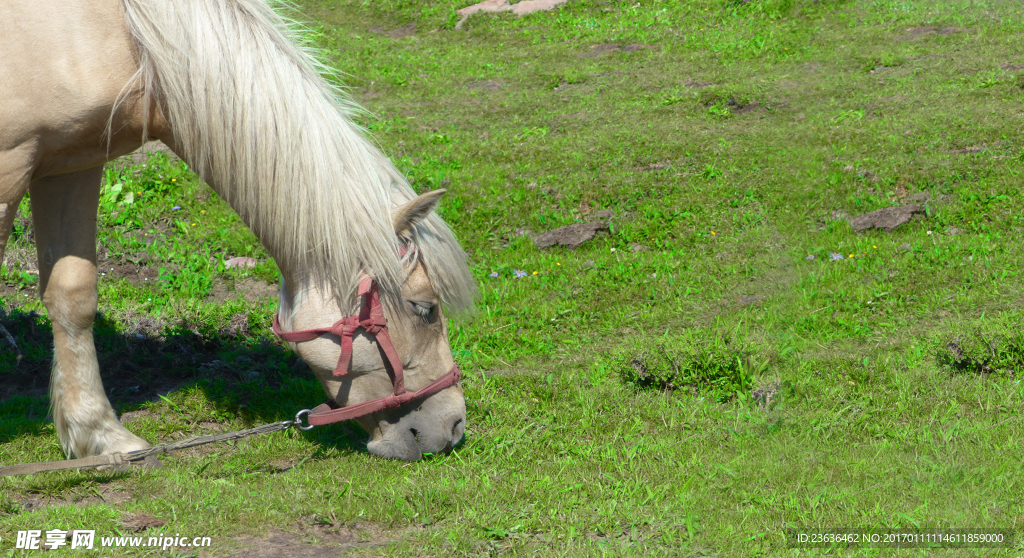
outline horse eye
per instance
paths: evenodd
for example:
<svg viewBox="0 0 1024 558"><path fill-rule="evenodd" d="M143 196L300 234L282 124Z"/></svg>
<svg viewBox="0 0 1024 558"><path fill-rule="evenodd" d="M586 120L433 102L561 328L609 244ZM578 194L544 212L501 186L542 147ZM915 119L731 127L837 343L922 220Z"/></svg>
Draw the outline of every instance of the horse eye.
<svg viewBox="0 0 1024 558"><path fill-rule="evenodd" d="M411 306L414 313L422 318L424 322L428 322L433 310L433 304L426 302L416 302L410 301Z"/></svg>

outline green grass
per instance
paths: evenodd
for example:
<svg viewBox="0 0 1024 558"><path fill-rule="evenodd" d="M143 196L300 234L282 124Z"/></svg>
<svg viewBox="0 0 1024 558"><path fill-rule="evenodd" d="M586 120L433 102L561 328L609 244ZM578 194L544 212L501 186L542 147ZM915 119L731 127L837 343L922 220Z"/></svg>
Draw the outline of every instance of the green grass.
<svg viewBox="0 0 1024 558"><path fill-rule="evenodd" d="M477 315L451 323L451 346L465 374L468 415L466 441L452 453L408 466L371 457L353 424L282 434L166 457L161 470L125 473L62 473L0 481L0 552L8 551L18 529L92 528L113 535L123 514L144 511L169 522L146 533L214 536L214 556L244 546L235 536L265 537L278 528L308 543L353 542L355 555L891 555L888 549L786 549L786 528L1005 528L1017 535L1014 548L948 552L958 555L1024 555L1021 440L1024 352L1021 265L1024 202L1019 193L1024 147L1019 138L1024 78L1020 5L994 2L706 1L625 3L577 0L549 14L473 16L456 32L455 3L325 1L301 3L303 18L356 99L372 113L360 122L420 191L449 188L440 210L468 250L481 292ZM322 399L320 385L269 332L274 265L233 213L180 164L159 155L145 167L113 165L104 187L100 258L149 275L101 277L97 345L117 410L138 412L130 428L152 442L282 420ZM45 408L50 326L31 288L34 266L28 220L20 220L4 272L7 328L20 339L21 363L5 345L0 358L7 395L0 405L0 461L9 464L61 457ZM598 210L612 210L611 230L578 248L537 250L526 234L593 219ZM928 193L927 212L892 232L852 232L846 217L906 202L916 193ZM253 269L224 269L225 257L256 257Z"/></svg>

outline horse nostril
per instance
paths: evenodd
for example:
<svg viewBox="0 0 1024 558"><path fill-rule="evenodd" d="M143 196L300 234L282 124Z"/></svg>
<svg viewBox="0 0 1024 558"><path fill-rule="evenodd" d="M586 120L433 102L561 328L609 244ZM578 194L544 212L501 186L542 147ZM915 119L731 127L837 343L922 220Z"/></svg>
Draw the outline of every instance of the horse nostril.
<svg viewBox="0 0 1024 558"><path fill-rule="evenodd" d="M460 426L463 422L463 419L459 418L453 423L453 425L451 430L452 438L461 438Z"/></svg>
<svg viewBox="0 0 1024 558"><path fill-rule="evenodd" d="M409 430L411 433L414 439L418 444L419 442L419 434L418 430L414 428L410 428Z"/></svg>

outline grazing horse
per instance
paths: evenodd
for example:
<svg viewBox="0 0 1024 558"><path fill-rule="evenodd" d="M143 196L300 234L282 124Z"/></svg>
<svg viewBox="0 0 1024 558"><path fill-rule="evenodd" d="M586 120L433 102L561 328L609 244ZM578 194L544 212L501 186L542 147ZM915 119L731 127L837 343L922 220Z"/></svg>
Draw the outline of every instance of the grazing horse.
<svg viewBox="0 0 1024 558"><path fill-rule="evenodd" d="M312 369L335 404L341 407L386 399L386 407L356 419L371 434L370 453L414 461L424 453L445 451L461 439L465 425L465 403L447 339L446 321L441 308L470 309L476 290L465 256L446 224L433 212L443 190L416 196L403 177L350 119L356 108L322 77L328 71L302 43L300 33L264 0L72 0L56 5L35 0L0 1L0 200L0 261L21 199L30 192L39 270L39 292L53 326L55 350L51 375L51 401L55 427L66 454L79 457L144 449L149 444L121 426L103 390L91 328L97 309L96 224L102 165L154 138L163 141L227 201L276 260L284 276L275 327ZM390 343L370 326L330 329L369 305L386 319ZM410 393L451 375L444 389L396 408L402 369ZM323 330L312 335L288 334L313 328Z"/></svg>

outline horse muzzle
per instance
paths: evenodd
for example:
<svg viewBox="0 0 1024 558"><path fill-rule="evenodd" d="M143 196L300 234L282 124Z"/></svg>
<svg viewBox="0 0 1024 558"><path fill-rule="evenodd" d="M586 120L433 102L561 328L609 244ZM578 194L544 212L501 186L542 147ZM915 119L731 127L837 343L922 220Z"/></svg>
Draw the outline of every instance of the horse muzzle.
<svg viewBox="0 0 1024 558"><path fill-rule="evenodd" d="M447 453L463 439L466 421L466 409L462 389L457 384L428 397L414 407L404 406L398 409L382 411L358 420L372 436L367 448L370 453L380 457L398 459L406 461L417 461L425 454Z"/></svg>

